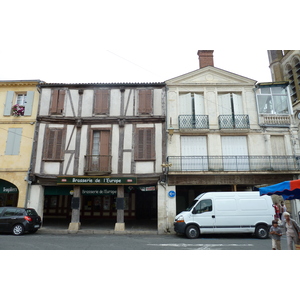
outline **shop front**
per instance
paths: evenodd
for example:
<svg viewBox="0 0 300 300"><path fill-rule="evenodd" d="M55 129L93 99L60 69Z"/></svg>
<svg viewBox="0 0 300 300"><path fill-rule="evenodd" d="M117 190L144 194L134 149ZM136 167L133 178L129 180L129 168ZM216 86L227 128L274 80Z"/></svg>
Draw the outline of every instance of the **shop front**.
<svg viewBox="0 0 300 300"><path fill-rule="evenodd" d="M7 206L17 206L18 202L18 199L19 191L17 187L15 185L8 181L0 179L0 207Z"/></svg>
<svg viewBox="0 0 300 300"><path fill-rule="evenodd" d="M137 178L88 177L82 176L80 177L57 177L57 186L45 186L44 191L44 203L43 216L46 224L47 219L65 219L66 222L72 222L72 213L76 212L78 215L78 222L82 228L93 221L105 220L114 223L118 217L118 213L122 212L125 223L129 221L133 225L140 221L149 221L152 225L157 219L157 189L155 185L137 185ZM123 196L117 195L120 188L123 192ZM120 210L120 199L122 204Z"/></svg>

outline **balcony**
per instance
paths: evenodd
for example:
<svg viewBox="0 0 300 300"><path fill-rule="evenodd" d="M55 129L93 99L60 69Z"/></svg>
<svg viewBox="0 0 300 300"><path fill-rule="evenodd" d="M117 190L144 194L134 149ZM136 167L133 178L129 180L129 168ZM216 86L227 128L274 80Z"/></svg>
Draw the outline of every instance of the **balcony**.
<svg viewBox="0 0 300 300"><path fill-rule="evenodd" d="M109 155L86 155L85 158L85 165L84 172L89 175L94 175L92 174L99 175L103 175L110 174L111 172L111 156Z"/></svg>
<svg viewBox="0 0 300 300"><path fill-rule="evenodd" d="M169 172L282 172L282 171L286 172L295 171L299 172L300 166L300 158L293 156L169 156L167 162L172 165L169 168Z"/></svg>
<svg viewBox="0 0 300 300"><path fill-rule="evenodd" d="M219 118L219 128L222 129L249 129L250 127L249 116L247 115L219 115L218 120Z"/></svg>
<svg viewBox="0 0 300 300"><path fill-rule="evenodd" d="M291 124L291 116L289 115L261 115L263 114L259 115L259 123L263 126L278 126L276 127L285 126L290 126Z"/></svg>
<svg viewBox="0 0 300 300"><path fill-rule="evenodd" d="M208 129L209 127L209 122L208 115L179 115L178 118L179 129Z"/></svg>

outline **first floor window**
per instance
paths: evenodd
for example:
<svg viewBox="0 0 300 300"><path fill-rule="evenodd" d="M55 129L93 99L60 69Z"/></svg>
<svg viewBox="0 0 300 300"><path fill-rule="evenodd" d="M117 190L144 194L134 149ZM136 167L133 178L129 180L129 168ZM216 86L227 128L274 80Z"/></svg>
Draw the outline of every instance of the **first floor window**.
<svg viewBox="0 0 300 300"><path fill-rule="evenodd" d="M63 142L65 138L65 129L63 128L47 128L45 136L44 151L44 160L63 160L64 151L63 150L64 143Z"/></svg>
<svg viewBox="0 0 300 300"><path fill-rule="evenodd" d="M155 160L155 129L153 128L137 128L136 131L135 152L135 160Z"/></svg>
<svg viewBox="0 0 300 300"><path fill-rule="evenodd" d="M20 93L20 94L18 93L16 97L16 104L17 104L21 106L25 106L26 100L26 98L27 94L25 93Z"/></svg>
<svg viewBox="0 0 300 300"><path fill-rule="evenodd" d="M9 128L8 132L8 136L7 138L5 155L19 155L20 149L21 140L22 136L22 128Z"/></svg>

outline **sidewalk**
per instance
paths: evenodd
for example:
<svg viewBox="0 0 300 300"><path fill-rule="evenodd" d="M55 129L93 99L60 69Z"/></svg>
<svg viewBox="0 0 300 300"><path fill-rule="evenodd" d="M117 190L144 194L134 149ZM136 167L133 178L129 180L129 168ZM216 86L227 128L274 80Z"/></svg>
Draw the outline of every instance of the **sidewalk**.
<svg viewBox="0 0 300 300"><path fill-rule="evenodd" d="M80 230L76 232L68 232L69 220L65 219L44 219L42 227L38 231L38 233L47 234L157 234L157 220L125 220L125 231L120 231L116 232L114 229L115 225L115 221L111 220L97 220L93 219L89 220L87 219L82 221Z"/></svg>

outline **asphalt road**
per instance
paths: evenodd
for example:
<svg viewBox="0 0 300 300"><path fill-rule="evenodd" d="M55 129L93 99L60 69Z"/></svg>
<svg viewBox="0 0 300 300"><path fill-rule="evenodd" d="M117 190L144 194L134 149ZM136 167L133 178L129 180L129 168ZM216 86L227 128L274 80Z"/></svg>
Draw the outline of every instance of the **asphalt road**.
<svg viewBox="0 0 300 300"><path fill-rule="evenodd" d="M15 236L8 234L0 234L0 250L271 250L271 239L258 239L250 235L207 235L201 238L192 240L181 236L171 234L169 235L158 235L146 234L142 235L134 234L110 234L106 235L102 234L44 234L38 232L34 234L27 234L20 236ZM286 239L283 235L282 240L282 250L287 250Z"/></svg>

